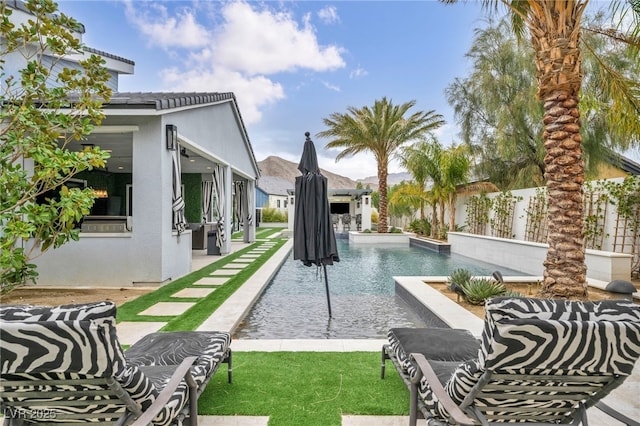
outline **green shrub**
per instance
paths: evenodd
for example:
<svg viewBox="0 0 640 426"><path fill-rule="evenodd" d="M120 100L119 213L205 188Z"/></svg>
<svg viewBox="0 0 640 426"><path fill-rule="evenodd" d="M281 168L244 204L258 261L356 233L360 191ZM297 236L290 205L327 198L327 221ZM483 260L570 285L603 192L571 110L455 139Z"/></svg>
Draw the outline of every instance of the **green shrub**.
<svg viewBox="0 0 640 426"><path fill-rule="evenodd" d="M389 230L388 232L391 233L401 233L403 232L402 229L394 227L393 225Z"/></svg>
<svg viewBox="0 0 640 426"><path fill-rule="evenodd" d="M430 221L426 218L423 219L417 219L412 221L409 226L410 231L420 235L431 235L431 225Z"/></svg>
<svg viewBox="0 0 640 426"><path fill-rule="evenodd" d="M369 229L366 229L360 232L364 233L371 233L373 232Z"/></svg>
<svg viewBox="0 0 640 426"><path fill-rule="evenodd" d="M462 268L460 268L451 272L450 276L448 278L448 286L450 290L452 290L451 285L455 283L459 286L463 287L467 283L470 281L472 276L470 271Z"/></svg>
<svg viewBox="0 0 640 426"><path fill-rule="evenodd" d="M372 224L377 224L379 219L379 215L377 211L373 210L371 213L371 220Z"/></svg>
<svg viewBox="0 0 640 426"><path fill-rule="evenodd" d="M462 286L465 295L465 299L471 304L480 305L484 304L486 299L493 297L502 295L506 292L506 288L503 284L496 281L484 278L473 278Z"/></svg>
<svg viewBox="0 0 640 426"><path fill-rule="evenodd" d="M266 222L270 223L275 222L288 222L288 217L287 213L284 213L274 208L262 208L262 222Z"/></svg>

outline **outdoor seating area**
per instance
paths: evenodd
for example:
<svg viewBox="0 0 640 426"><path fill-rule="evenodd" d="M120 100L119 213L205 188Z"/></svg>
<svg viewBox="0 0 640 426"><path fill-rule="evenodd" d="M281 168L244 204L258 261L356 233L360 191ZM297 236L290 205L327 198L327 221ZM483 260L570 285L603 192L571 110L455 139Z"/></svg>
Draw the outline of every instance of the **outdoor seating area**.
<svg viewBox="0 0 640 426"><path fill-rule="evenodd" d="M60 423L97 422L101 424L178 425L187 419L190 425L197 425L198 398L222 363L228 364L228 380L231 384L231 335L226 332L198 332L192 331L151 333L123 352L116 333L116 306L111 302L98 302L89 304L42 307L19 305L4 305L0 307L0 319L2 323L0 400L4 409L5 424Z"/></svg>
<svg viewBox="0 0 640 426"><path fill-rule="evenodd" d="M391 360L410 390L410 424L415 425L419 416L429 419L435 424L486 425L498 422L518 422L524 424L588 424L586 410L594 405L627 425L639 425L637 421L618 412L600 401L629 377L640 354L640 307L632 302L618 301L586 302L500 297L487 301L484 329L481 339L477 340L466 330L440 329L392 329L389 333L389 343L383 346L382 379L386 359Z"/></svg>
<svg viewBox="0 0 640 426"><path fill-rule="evenodd" d="M224 273L225 283L216 287L210 295L222 294L226 285L234 285L234 277L259 259L271 259L258 269L223 305L208 312L200 326L191 329L196 331L153 332L156 322L138 322L134 324L126 306L119 310L118 336L115 343L103 343L107 349L101 351L107 354L102 359L110 359L118 365L124 365L127 371L137 371L153 385L159 398L164 389L170 389L178 382L175 390L165 392L163 397L175 402L172 409L162 419L179 418L183 425L193 424L192 417L197 419L201 426L289 424L283 419L282 409L287 413L284 418L298 419L299 413L292 411L303 402L289 390L301 388L308 379L291 364L286 370L286 376L295 376L294 385L283 384L283 394L293 402L278 399L277 415L271 409L264 412L255 413L241 409L237 411L220 411L221 408L248 397L256 385L270 386L268 381L250 372L257 356L271 359L271 352L277 361L282 354L297 357L316 359L314 353L335 352L335 364L341 365L343 356L351 357L357 354L366 354L367 362L358 364L368 371L357 382L336 384L344 392L356 394L366 387L369 393L375 387L375 407L386 403L379 398L396 400L391 411L386 407L382 412L388 415L374 414L370 411L352 411L338 403L342 414L337 416L337 421L314 422L312 417L304 424L340 424L344 426L386 426L406 424L415 419L418 425L437 424L425 422L423 411L410 411L415 414L413 419L409 415L411 398L406 390L414 386L415 394L422 395L426 388L422 383L425 379L428 368L418 363L428 362L440 377L440 383L447 383L449 372L469 360L478 359L478 352L483 346L480 339L481 327L467 329L464 323L448 325L459 329L441 328L395 328L390 330L388 339L337 339L309 340L289 339L277 340L231 339L230 333L242 318L242 313L258 295L292 247L292 240L279 240L279 230L263 229L258 234L259 240L256 244L248 245L235 241L236 250L229 256L214 257L202 255L194 265L191 281L199 288L213 280L221 280L219 274ZM56 323L60 321L68 328L68 321L78 321L81 333L86 333L84 327L89 319L110 333L114 331L111 325L106 326L101 324L112 322L115 310L110 302L76 306L70 311L64 307L40 308L13 305L3 305L0 309L0 318L2 330L2 359L17 349L4 341L14 335L24 338L24 333L17 330L42 329L42 326L29 326L27 318L36 323ZM95 391L104 392L106 407L100 407L92 401L93 407L91 412L108 410L117 405L119 416L132 410L126 403L131 403L127 395L136 403L138 397L136 393L130 394L129 390L114 394L111 388L128 389L126 384L121 384L119 380L126 380L127 375L116 376L112 370L112 388L97 383L105 377L91 378L92 382L80 390L78 380L88 378L63 375L59 371L54 374L64 380L52 388L52 382L41 383L37 389L46 389L49 398L61 387L67 391L66 397L78 399L78 394ZM177 366L192 355L208 352L212 354L203 358L213 363L214 367L206 373L200 365L203 360L199 358L192 369L182 365L184 371L178 371ZM391 359L402 380L392 374L381 382L376 370L380 357L375 353L383 346L381 376L385 376L385 362ZM610 426L625 423L608 423L608 417L592 406L588 411L589 425ZM616 404L609 412L621 418L622 414L636 418L637 407L628 401L621 406ZM160 318L167 320L167 314L186 321L188 313L170 312L171 306L179 304L175 300L170 304L165 302ZM628 393L633 402L633 391L629 392L637 382L638 370L636 366L631 380L626 380L620 389ZM12 412L24 414L20 402L8 401L11 405L0 399L5 413ZM239 380L231 387L231 345L237 361ZM495 309L501 316L493 316L496 324L504 322L505 312L518 312L514 307L500 305L500 310ZM183 375L190 369L195 386L192 390L194 397L183 397L190 392ZM611 318L614 307L623 302L609 302L614 305L600 305L599 313L605 311ZM228 363L228 376L215 376L216 371L223 363ZM67 336L59 326L55 332L58 337L50 340L55 343ZM194 401L201 411L199 417L193 417L190 401ZM635 328L634 334L628 332L624 335L637 345L638 334ZM318 394L314 400L333 400L332 394ZM422 396L415 399L416 405L425 410L425 401ZM637 305L631 311L634 325L638 323ZM616 389L606 400L619 399L619 393ZM428 361L416 360L420 356L414 353L428 354ZM136 337L131 333L134 329L147 330ZM21 372L30 380L36 379L35 374ZM87 338L87 346L91 346L98 338ZM132 344L126 351L118 350L121 345ZM539 310L550 309L557 313L558 309L546 305ZM149 316L149 309L140 308L140 313ZM637 354L638 350L632 345L628 352ZM10 322L17 324L15 328L4 328ZM86 409L85 405L77 405L72 410ZM587 352L584 359L592 359L592 352ZM49 406L44 405L40 412L48 412ZM175 288L181 288L185 285L176 281ZM25 369L34 363L24 361ZM116 363L124 356L125 364ZM171 386L171 375L177 377ZM14 331L5 336L5 329ZM322 367L315 374L327 371ZM1 379L5 379L4 364ZM630 418L626 424L635 425ZM131 325L145 325L142 329ZM15 420L4 419L9 424ZM200 395L208 384L208 390ZM173 289L166 294L175 294ZM108 420L97 418L102 423ZM137 421L130 417L130 423ZM464 415L471 417L465 410ZM185 330L189 328L172 328ZM482 320L476 318L481 325ZM219 332L209 330L225 330ZM308 366L302 370L308 371ZM88 402L73 402L83 404Z"/></svg>

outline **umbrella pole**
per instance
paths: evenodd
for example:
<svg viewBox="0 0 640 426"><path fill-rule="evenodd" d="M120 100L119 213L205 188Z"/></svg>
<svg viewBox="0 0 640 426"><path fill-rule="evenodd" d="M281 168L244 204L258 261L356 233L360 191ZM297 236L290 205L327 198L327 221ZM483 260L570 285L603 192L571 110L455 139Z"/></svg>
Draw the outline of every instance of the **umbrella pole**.
<svg viewBox="0 0 640 426"><path fill-rule="evenodd" d="M327 273L326 264L323 264L324 271L324 275L326 291L327 300L329 316L331 318L332 316L330 298L329 290Z"/></svg>

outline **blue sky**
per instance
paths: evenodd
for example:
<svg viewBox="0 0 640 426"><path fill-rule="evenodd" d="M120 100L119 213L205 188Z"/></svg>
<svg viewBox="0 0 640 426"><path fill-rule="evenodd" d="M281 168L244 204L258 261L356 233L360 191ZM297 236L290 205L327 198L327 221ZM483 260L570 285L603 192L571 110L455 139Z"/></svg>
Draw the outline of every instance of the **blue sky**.
<svg viewBox="0 0 640 426"><path fill-rule="evenodd" d="M359 108L385 96L397 104L415 100L414 111L434 110L444 116L447 123L438 133L441 143L448 144L456 140L457 131L452 110L446 101L444 90L456 77L465 77L469 65L464 56L471 44L474 29L484 25L484 14L476 1L447 6L437 1L269 1L265 2L213 1L171 1L61 0L59 4L60 11L75 18L85 25L83 40L88 46L135 61L135 75L120 78L120 91L168 91L235 92L258 161L274 154L297 163L301 155L305 130L314 135L325 128L321 120L336 112L344 113L350 105ZM325 150L324 145L329 141L314 137L321 167L356 179L378 174L372 156L361 155L335 163L336 151ZM390 172L401 171L397 164L392 164Z"/></svg>

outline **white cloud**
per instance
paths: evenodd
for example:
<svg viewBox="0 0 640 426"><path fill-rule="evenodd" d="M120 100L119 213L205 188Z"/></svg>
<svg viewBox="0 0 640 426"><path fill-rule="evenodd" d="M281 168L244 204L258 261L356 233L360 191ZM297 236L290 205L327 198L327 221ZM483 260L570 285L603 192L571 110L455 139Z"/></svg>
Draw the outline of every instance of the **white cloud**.
<svg viewBox="0 0 640 426"><path fill-rule="evenodd" d="M250 74L264 73L268 74L305 68L315 71L329 71L344 67L345 63L341 56L343 50L337 46L320 46L315 31L308 21L307 15L301 28L290 13L273 11L269 9L255 10L252 5L242 2L234 2L225 6L222 11L224 22L216 32L213 42L216 53L216 61L219 65Z"/></svg>
<svg viewBox="0 0 640 426"><path fill-rule="evenodd" d="M368 75L368 72L364 69L360 67L357 67L357 68L351 71L348 78L355 79Z"/></svg>
<svg viewBox="0 0 640 426"><path fill-rule="evenodd" d="M207 2L182 3L172 15L164 4L152 2L135 2L131 0L124 2L128 18L148 40L150 44L162 47L179 63L172 68L159 70L166 91L198 91L235 92L244 119L248 124L260 121L262 108L285 98L284 88L277 80L275 74L300 70L323 72L335 70L346 66L342 57L343 49L335 45L321 46L308 14L297 21L291 13L285 10L276 10L263 3L237 1L215 4L221 7L217 10ZM334 86L326 86L333 90L340 90Z"/></svg>
<svg viewBox="0 0 640 426"><path fill-rule="evenodd" d="M327 88L331 90L336 92L340 92L341 90L340 86L334 85L326 81L322 81L322 84Z"/></svg>
<svg viewBox="0 0 640 426"><path fill-rule="evenodd" d="M176 68L164 70L162 74L164 82L176 91L234 92L236 96L243 119L246 124L258 123L262 115L260 108L285 98L284 90L280 84L264 76L257 76L247 77L238 72L219 68L212 71L195 70L183 71Z"/></svg>
<svg viewBox="0 0 640 426"><path fill-rule="evenodd" d="M339 23L340 19L338 15L337 10L334 6L328 6L317 12L318 16L322 22L326 25L330 25L332 24Z"/></svg>
<svg viewBox="0 0 640 426"><path fill-rule="evenodd" d="M134 24L147 39L150 45L157 45L163 48L167 49L175 47L186 48L198 48L206 45L210 36L209 32L201 25L197 22L193 10L185 7L174 16L169 14L165 6L158 3L151 3L148 10L139 9L134 7L132 1L126 1L125 5L129 21Z"/></svg>

